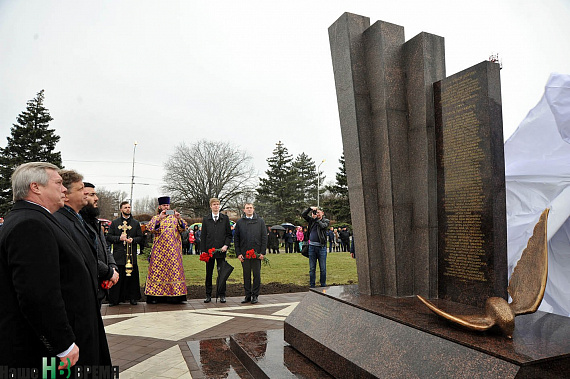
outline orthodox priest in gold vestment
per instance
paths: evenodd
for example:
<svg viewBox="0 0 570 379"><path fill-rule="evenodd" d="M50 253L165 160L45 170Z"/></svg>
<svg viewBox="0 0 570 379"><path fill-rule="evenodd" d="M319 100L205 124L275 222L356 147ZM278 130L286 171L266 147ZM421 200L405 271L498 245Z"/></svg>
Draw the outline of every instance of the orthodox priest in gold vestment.
<svg viewBox="0 0 570 379"><path fill-rule="evenodd" d="M147 297L147 303L152 304L159 302L169 302L178 303L186 300L187 290L182 258L182 249L181 234L186 228L186 223L175 210L170 210L170 197L161 197L157 199L159 203L158 214L149 221L147 227L154 235L154 241L151 253L145 290L145 294Z"/></svg>

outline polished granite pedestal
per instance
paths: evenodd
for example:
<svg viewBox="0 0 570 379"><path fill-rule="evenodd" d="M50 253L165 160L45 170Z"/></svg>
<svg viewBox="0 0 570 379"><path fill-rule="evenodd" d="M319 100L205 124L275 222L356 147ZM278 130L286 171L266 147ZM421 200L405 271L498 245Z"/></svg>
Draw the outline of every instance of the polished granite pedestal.
<svg viewBox="0 0 570 379"><path fill-rule="evenodd" d="M398 298L358 294L358 286L336 286L312 290L285 320L283 340L333 376L338 378L359 377L399 377L432 378L436 377L497 378L568 378L570 371L570 318L542 312L516 317L515 331L512 339L508 339L495 329L482 333L470 331L454 325L432 313L416 297ZM435 305L457 314L472 314L478 312L476 308L457 303L434 300Z"/></svg>

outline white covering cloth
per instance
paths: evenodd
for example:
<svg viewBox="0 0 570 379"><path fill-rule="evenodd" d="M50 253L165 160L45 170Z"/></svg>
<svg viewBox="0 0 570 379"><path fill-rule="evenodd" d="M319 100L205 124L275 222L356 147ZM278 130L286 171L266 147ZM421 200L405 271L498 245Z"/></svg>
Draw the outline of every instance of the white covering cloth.
<svg viewBox="0 0 570 379"><path fill-rule="evenodd" d="M544 300L538 309L570 317L570 81L570 75L552 74L547 82L544 95L540 101L528 114L510 138L505 142L506 188L508 238L508 260L509 278L521 255L543 210L550 207L547 231L549 258L548 279Z"/></svg>

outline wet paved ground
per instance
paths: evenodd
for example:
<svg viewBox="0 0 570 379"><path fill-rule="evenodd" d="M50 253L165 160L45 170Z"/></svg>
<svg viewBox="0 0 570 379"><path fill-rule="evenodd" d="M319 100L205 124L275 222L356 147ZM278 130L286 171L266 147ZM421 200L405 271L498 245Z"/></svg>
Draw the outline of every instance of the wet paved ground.
<svg viewBox="0 0 570 379"><path fill-rule="evenodd" d="M113 364L120 367L120 378L190 378L203 376L199 366L192 354L188 342L228 337L233 334L277 329L283 329L283 322L286 317L303 298L306 292L259 296L259 304L241 304L242 297L230 297L225 304L213 302L205 304L202 299L192 299L183 304L147 304L142 302L135 306L125 303L114 307L102 306L102 313Z"/></svg>

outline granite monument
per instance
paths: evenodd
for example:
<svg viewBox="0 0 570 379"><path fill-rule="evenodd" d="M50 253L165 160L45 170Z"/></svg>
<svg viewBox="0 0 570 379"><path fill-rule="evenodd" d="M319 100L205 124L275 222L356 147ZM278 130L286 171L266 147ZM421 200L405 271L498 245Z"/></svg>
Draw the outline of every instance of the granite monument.
<svg viewBox="0 0 570 379"><path fill-rule="evenodd" d="M507 300L505 193L499 67L496 63L483 62L447 78L445 71L444 38L424 32L405 42L403 27L382 21L371 24L368 17L345 13L329 29L329 34L357 255L358 285L312 289L284 322L284 341L334 377L456 377L459 373L466 377L564 377L570 368L570 323L565 317L539 312L517 317L511 341L494 330L478 333L453 326L433 313L413 295L427 297L443 312L450 309L459 314L476 314L490 295Z"/></svg>

